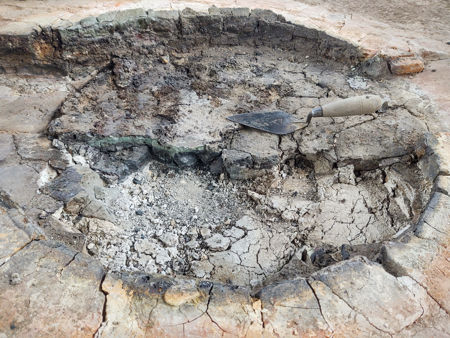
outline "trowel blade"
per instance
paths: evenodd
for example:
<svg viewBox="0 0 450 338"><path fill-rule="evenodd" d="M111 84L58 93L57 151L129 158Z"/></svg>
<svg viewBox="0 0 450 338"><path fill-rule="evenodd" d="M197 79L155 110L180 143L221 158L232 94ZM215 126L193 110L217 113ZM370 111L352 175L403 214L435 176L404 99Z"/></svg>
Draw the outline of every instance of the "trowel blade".
<svg viewBox="0 0 450 338"><path fill-rule="evenodd" d="M227 117L228 120L256 129L270 133L279 135L283 135L291 133L298 129L306 126L306 122L303 127L299 121L290 114L283 111L273 111L271 112L257 112L245 113Z"/></svg>

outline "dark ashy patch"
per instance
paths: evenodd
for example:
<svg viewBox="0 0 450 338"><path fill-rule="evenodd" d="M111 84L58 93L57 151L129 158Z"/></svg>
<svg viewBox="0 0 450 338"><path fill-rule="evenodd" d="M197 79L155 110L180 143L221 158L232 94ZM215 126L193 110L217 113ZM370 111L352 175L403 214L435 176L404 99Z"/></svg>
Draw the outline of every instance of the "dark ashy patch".
<svg viewBox="0 0 450 338"><path fill-rule="evenodd" d="M67 202L81 191L83 190L80 183L82 176L73 168L69 168L61 173L61 175L47 185L46 189L50 196L60 201Z"/></svg>

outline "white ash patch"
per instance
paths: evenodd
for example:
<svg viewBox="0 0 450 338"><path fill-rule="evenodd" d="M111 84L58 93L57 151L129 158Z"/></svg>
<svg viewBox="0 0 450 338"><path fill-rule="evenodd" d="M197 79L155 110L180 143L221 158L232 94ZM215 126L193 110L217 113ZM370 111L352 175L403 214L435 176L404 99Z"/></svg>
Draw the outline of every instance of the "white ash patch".
<svg viewBox="0 0 450 338"><path fill-rule="evenodd" d="M305 264L311 264L312 257L321 264L341 260L339 250L344 245L351 246L371 245L390 238L411 219L412 215L404 213L421 194L410 185L399 181L401 173L390 169L369 171L356 176L352 165L336 168L326 175L312 175L312 169L286 166L269 176L252 181L230 181L222 175L216 176L201 170L175 170L153 160L140 171L128 177L124 182L106 187L90 187L96 197L88 205L102 206L90 213L83 211L83 215L63 213L61 217L72 224L87 236L87 248L89 253L98 257L103 264L114 271L140 271L170 275L180 274L256 287L285 267L295 257L302 256L304 246L313 248L313 255L305 255ZM314 271L312 266L304 271Z"/></svg>
<svg viewBox="0 0 450 338"><path fill-rule="evenodd" d="M156 162L151 162L139 172L129 177L122 183L106 187L98 187L94 188L96 198L104 203L108 211L117 221L113 222L83 216L80 220L67 214L62 216L73 222L88 238L87 248L89 253L98 257L103 264L114 271L144 271L148 273L175 274L186 274L204 278L213 278L247 285L252 280L262 281L268 273L276 272L290 257L294 251L292 241L296 234L295 227L270 215L270 219L262 220L265 216L256 214L254 210L256 205L247 195L248 187L240 182L233 182L199 170L176 171ZM235 275L230 271L237 271Z"/></svg>

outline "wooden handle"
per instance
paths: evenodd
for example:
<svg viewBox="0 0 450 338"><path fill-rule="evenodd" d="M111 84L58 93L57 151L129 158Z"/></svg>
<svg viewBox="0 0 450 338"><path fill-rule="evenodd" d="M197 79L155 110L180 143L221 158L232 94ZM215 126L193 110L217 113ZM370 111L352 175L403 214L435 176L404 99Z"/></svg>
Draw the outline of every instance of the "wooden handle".
<svg viewBox="0 0 450 338"><path fill-rule="evenodd" d="M326 117L337 117L357 115L370 114L382 109L384 101L379 96L373 95L363 95L340 100L322 106L323 116Z"/></svg>

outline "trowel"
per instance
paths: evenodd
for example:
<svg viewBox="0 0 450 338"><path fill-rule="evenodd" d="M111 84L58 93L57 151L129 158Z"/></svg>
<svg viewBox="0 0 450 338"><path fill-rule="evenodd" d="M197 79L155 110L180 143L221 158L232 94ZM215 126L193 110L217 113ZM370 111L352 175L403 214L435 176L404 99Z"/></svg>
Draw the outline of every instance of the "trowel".
<svg viewBox="0 0 450 338"><path fill-rule="evenodd" d="M384 112L387 108L388 103L378 96L374 95L363 95L340 100L321 106L315 108L306 116L306 120L300 120L294 116L284 111L258 112L253 112L240 114L228 117L227 119L245 126L249 127L273 134L282 135L288 134L300 129L306 128L313 117L339 117L368 114L376 112Z"/></svg>

